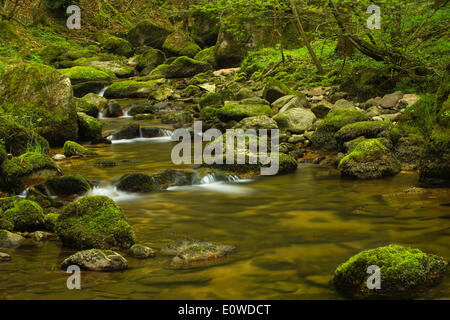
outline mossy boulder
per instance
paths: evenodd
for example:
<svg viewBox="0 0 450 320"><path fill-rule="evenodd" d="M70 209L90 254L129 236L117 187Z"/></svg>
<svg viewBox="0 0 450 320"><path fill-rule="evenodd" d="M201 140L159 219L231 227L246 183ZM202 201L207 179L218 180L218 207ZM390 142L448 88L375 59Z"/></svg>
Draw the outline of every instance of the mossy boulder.
<svg viewBox="0 0 450 320"><path fill-rule="evenodd" d="M73 95L70 81L68 77L60 73L51 67L35 63L22 63L11 68L3 74L0 79L0 110L5 113L22 118L27 117L35 128L37 132L47 140L51 146L61 146L66 140L77 139L78 130L76 110L72 100Z"/></svg>
<svg viewBox="0 0 450 320"><path fill-rule="evenodd" d="M90 82L98 82L110 84L114 77L111 73L106 71L99 68L88 66L78 66L66 69L59 69L59 72L68 76L71 81L72 85L76 85L81 83Z"/></svg>
<svg viewBox="0 0 450 320"><path fill-rule="evenodd" d="M0 115L0 139L3 143L1 159L5 160L6 153L9 153L15 156L18 156L26 152L31 147L39 147L41 151L48 153L49 149L50 149L49 144L46 140L37 133L32 130L25 127L19 123L19 121L24 122L17 118L17 121L12 117L8 115ZM4 161L0 161L1 164Z"/></svg>
<svg viewBox="0 0 450 320"><path fill-rule="evenodd" d="M282 82L273 78L270 78L266 80L265 86L263 92L263 98L271 103L275 102L276 101L284 96L305 96L291 89L286 85Z"/></svg>
<svg viewBox="0 0 450 320"><path fill-rule="evenodd" d="M95 248L99 249L120 248L130 248L135 242L135 236L133 231L126 219L122 209L112 200L107 197L101 196L86 196L69 204L64 209L58 219L56 225L56 231L64 246L80 250Z"/></svg>
<svg viewBox="0 0 450 320"><path fill-rule="evenodd" d="M223 101L222 97L220 93L212 92L208 93L205 93L200 99L199 103L200 107L215 106L221 106L223 105Z"/></svg>
<svg viewBox="0 0 450 320"><path fill-rule="evenodd" d="M121 177L116 189L124 191L138 193L144 193L157 191L160 188L154 177L143 174L137 173L132 174L127 174Z"/></svg>
<svg viewBox="0 0 450 320"><path fill-rule="evenodd" d="M163 45L163 50L170 55L177 56L187 56L193 58L197 53L201 51L201 48L191 39L189 35L184 32L179 31L175 31L167 37Z"/></svg>
<svg viewBox="0 0 450 320"><path fill-rule="evenodd" d="M318 128L311 137L312 146L317 149L326 150L338 150L338 144L335 137L335 133L345 126L352 123L358 122L365 121L369 120L366 114L363 111L355 110L338 109L330 111L327 115L321 122Z"/></svg>
<svg viewBox="0 0 450 320"><path fill-rule="evenodd" d="M82 270L95 271L117 271L124 270L128 268L128 263L126 259L119 254L110 250L106 250L92 249L78 252L66 259L62 262L61 267L65 271L70 266L75 265L79 266Z"/></svg>
<svg viewBox="0 0 450 320"><path fill-rule="evenodd" d="M182 56L177 58L169 64L163 64L154 69L149 75L153 75L168 78L183 78L192 77L199 73L203 73L209 70L212 70L212 66L208 63L200 61L195 60L186 56Z"/></svg>
<svg viewBox="0 0 450 320"><path fill-rule="evenodd" d="M0 230L13 231L14 229L14 224L9 220L5 218L0 218L0 226ZM1 217L2 213L0 213L0 217Z"/></svg>
<svg viewBox="0 0 450 320"><path fill-rule="evenodd" d="M279 128L284 129L293 133L302 133L309 129L313 124L316 119L315 115L310 109L300 108L292 108L294 109L289 109L285 112L281 112L274 116L273 119L277 123Z"/></svg>
<svg viewBox="0 0 450 320"><path fill-rule="evenodd" d="M361 179L375 179L398 174L401 169L401 164L392 152L382 143L381 139L369 139L363 141L357 145L355 149L341 160L338 167L344 177L345 176Z"/></svg>
<svg viewBox="0 0 450 320"><path fill-rule="evenodd" d="M102 130L103 124L97 119L82 112L78 112L79 137L79 141L89 141L100 140L102 137Z"/></svg>
<svg viewBox="0 0 450 320"><path fill-rule="evenodd" d="M98 112L102 111L106 107L108 103L108 99L105 98L98 95L98 94L93 93L89 93L82 97L82 99L96 106ZM86 113L89 115L93 116L93 115L86 112L84 113Z"/></svg>
<svg viewBox="0 0 450 320"><path fill-rule="evenodd" d="M62 196L80 195L87 192L91 189L91 185L83 176L79 175L72 176L68 176L53 178L48 179L45 184L49 190L51 194Z"/></svg>
<svg viewBox="0 0 450 320"><path fill-rule="evenodd" d="M196 10L190 13L188 24L189 32L195 41L203 46L214 46L217 41L220 25L218 17L199 10Z"/></svg>
<svg viewBox="0 0 450 320"><path fill-rule="evenodd" d="M46 214L44 218L44 223L45 229L51 231L55 231L57 221L60 215L61 214L55 213L48 213L50 214Z"/></svg>
<svg viewBox="0 0 450 320"><path fill-rule="evenodd" d="M122 107L118 101L114 100L109 100L106 107L102 112L102 116L108 118L115 118L120 117L124 115L124 111L123 111Z"/></svg>
<svg viewBox="0 0 450 320"><path fill-rule="evenodd" d="M137 123L132 123L125 126L118 131L114 133L111 137L112 140L125 140L134 139L140 137L141 133L140 127Z"/></svg>
<svg viewBox="0 0 450 320"><path fill-rule="evenodd" d="M215 47L211 47L204 49L197 53L194 57L195 61L196 60L210 64L213 68L216 68L217 66L215 54Z"/></svg>
<svg viewBox="0 0 450 320"><path fill-rule="evenodd" d="M14 231L34 231L44 226L44 213L42 208L36 203L32 201L26 200L18 202L12 208L7 210L0 215L0 217L9 221L14 225Z"/></svg>
<svg viewBox="0 0 450 320"><path fill-rule="evenodd" d="M99 110L97 106L93 103L86 99L76 98L74 96L74 101L78 115L78 118L80 112L92 117L97 118L99 113Z"/></svg>
<svg viewBox="0 0 450 320"><path fill-rule="evenodd" d="M212 121L216 119L217 118L217 114L218 108L208 106L203 108L202 109L200 113L200 119L206 121Z"/></svg>
<svg viewBox="0 0 450 320"><path fill-rule="evenodd" d="M113 77L113 75L118 78L127 78L131 77L135 75L135 70L123 61L121 60L95 60L89 59L85 65L99 68L102 70L107 70Z"/></svg>
<svg viewBox="0 0 450 320"><path fill-rule="evenodd" d="M335 135L338 143L342 143L353 140L357 138L362 136L366 138L377 138L382 132L390 130L393 126L392 122L386 121L363 121L346 125L339 130Z"/></svg>
<svg viewBox="0 0 450 320"><path fill-rule="evenodd" d="M139 244L134 244L130 249L130 253L134 258L141 259L145 259L156 256L155 255L155 252L149 247Z"/></svg>
<svg viewBox="0 0 450 320"><path fill-rule="evenodd" d="M166 58L165 54L161 50L150 48L147 50L142 54L138 56L137 61L136 69L143 75L145 76L149 74L154 69L165 62Z"/></svg>
<svg viewBox="0 0 450 320"><path fill-rule="evenodd" d="M172 33L172 26L168 20L162 19L155 19L153 20L146 20L139 23L129 31L127 37L130 42L133 46L138 47L146 45L155 48L161 49L164 42L168 35Z"/></svg>
<svg viewBox="0 0 450 320"><path fill-rule="evenodd" d="M101 47L106 51L120 56L131 57L133 53L133 48L130 42L124 39L118 37L106 35L107 36L102 36L100 40Z"/></svg>
<svg viewBox="0 0 450 320"><path fill-rule="evenodd" d="M64 155L67 157L72 157L76 156L83 157L92 156L96 153L82 146L75 142L71 141L67 141L64 145L63 150Z"/></svg>
<svg viewBox="0 0 450 320"><path fill-rule="evenodd" d="M217 115L220 120L226 122L234 120L235 121L239 121L243 119L248 117L261 116L265 115L268 116L272 116L273 112L270 106L266 105L246 105L240 104L228 103L222 108L217 111Z"/></svg>
<svg viewBox="0 0 450 320"><path fill-rule="evenodd" d="M148 102L141 102L143 103L139 103L131 105L129 110L128 113L129 116L133 116L141 114L151 114L155 113L156 109L156 108L152 103Z"/></svg>
<svg viewBox="0 0 450 320"><path fill-rule="evenodd" d="M11 192L19 193L24 190L26 184L30 181L36 181L45 178L59 175L59 170L51 158L47 155L34 152L28 152L18 157L14 157L3 162L1 166L0 183L0 187L4 190Z"/></svg>
<svg viewBox="0 0 450 320"><path fill-rule="evenodd" d="M124 98L148 98L150 94L154 93L158 88L162 82L161 80L139 81L129 80L118 82L108 87L105 92L104 96L109 99Z"/></svg>
<svg viewBox="0 0 450 320"><path fill-rule="evenodd" d="M418 249L406 248L398 245L397 244L364 251L352 257L344 263L338 266L334 274L333 283L338 292L347 297L355 299L409 299L417 297L424 293L426 290L440 282L446 272L447 262L441 257L431 254L427 254ZM367 271L370 266L375 266L379 268L381 279L381 289L368 289L367 282L370 275Z"/></svg>

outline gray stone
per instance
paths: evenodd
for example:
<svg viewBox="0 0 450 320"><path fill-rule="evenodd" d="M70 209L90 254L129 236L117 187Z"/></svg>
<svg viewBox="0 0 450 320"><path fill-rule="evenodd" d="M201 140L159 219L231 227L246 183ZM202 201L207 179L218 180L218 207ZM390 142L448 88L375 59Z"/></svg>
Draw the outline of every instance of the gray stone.
<svg viewBox="0 0 450 320"><path fill-rule="evenodd" d="M92 249L78 252L68 258L61 263L61 268L65 270L72 265L78 265L81 269L91 271L115 271L124 270L128 268L128 264L126 259L119 254L110 250L106 250Z"/></svg>

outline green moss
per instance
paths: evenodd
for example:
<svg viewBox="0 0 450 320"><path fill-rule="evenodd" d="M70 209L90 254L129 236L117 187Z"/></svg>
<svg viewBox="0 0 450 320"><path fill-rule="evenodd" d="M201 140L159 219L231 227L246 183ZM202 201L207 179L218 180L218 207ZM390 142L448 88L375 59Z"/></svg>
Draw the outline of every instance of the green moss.
<svg viewBox="0 0 450 320"><path fill-rule="evenodd" d="M100 70L99 68L88 66L77 66L72 68L66 69L61 69L58 71L69 77L73 85L74 84L78 84L82 82L93 81L106 81L110 82L114 77L111 73L104 70Z"/></svg>
<svg viewBox="0 0 450 320"><path fill-rule="evenodd" d="M173 124L182 125L190 123L193 121L193 117L190 111L176 111L175 112L171 112L165 115L161 118L161 122L164 124Z"/></svg>
<svg viewBox="0 0 450 320"><path fill-rule="evenodd" d="M86 114L92 117L97 118L99 113L99 110L97 106L93 103L86 99L77 98L73 97L77 112L81 112Z"/></svg>
<svg viewBox="0 0 450 320"><path fill-rule="evenodd" d="M199 87L195 85L190 85L184 89L182 93L182 97L192 97L200 95L202 93L202 89Z"/></svg>
<svg viewBox="0 0 450 320"><path fill-rule="evenodd" d="M50 213L44 216L44 225L47 230L51 231L55 231L57 221L60 215L61 214L54 213Z"/></svg>
<svg viewBox="0 0 450 320"><path fill-rule="evenodd" d="M214 77L214 74L212 70L211 70L197 74L193 77L192 78L189 83L191 85L198 85L206 83L212 81Z"/></svg>
<svg viewBox="0 0 450 320"><path fill-rule="evenodd" d="M155 115L151 114L140 114L133 116L133 119L136 120L151 120L155 119Z"/></svg>
<svg viewBox="0 0 450 320"><path fill-rule="evenodd" d="M222 96L218 93L205 93L201 98L199 102L200 107L215 106L221 106L223 103Z"/></svg>
<svg viewBox="0 0 450 320"><path fill-rule="evenodd" d="M183 32L177 31L168 36L165 41L163 45L163 49L170 54L178 56L183 56L194 57L197 53L201 51L201 48L191 39L189 35Z"/></svg>
<svg viewBox="0 0 450 320"><path fill-rule="evenodd" d="M392 128L393 124L388 121L362 121L346 125L339 130L335 135L336 139L341 143L355 139L358 137L363 136L366 138L375 138L381 133Z"/></svg>
<svg viewBox="0 0 450 320"><path fill-rule="evenodd" d="M228 103L224 107L219 109L217 114L219 119L226 122L233 120L235 121L239 121L247 117L250 117L263 115L272 116L273 112L270 106L266 105L243 105Z"/></svg>
<svg viewBox="0 0 450 320"><path fill-rule="evenodd" d="M212 69L211 65L207 63L195 60L185 56L177 58L169 64L163 64L154 69L150 74L152 75L169 78L177 78L192 77L199 73L203 73L207 71Z"/></svg>
<svg viewBox="0 0 450 320"><path fill-rule="evenodd" d="M63 152L66 157L79 156L83 157L95 155L95 152L89 150L73 141L66 141L63 148Z"/></svg>
<svg viewBox="0 0 450 320"><path fill-rule="evenodd" d="M122 98L148 98L150 94L154 93L158 88L161 83L161 80L140 81L130 80L125 81L117 82L108 87L105 93L105 97L109 99Z"/></svg>
<svg viewBox="0 0 450 320"><path fill-rule="evenodd" d="M133 53L133 48L131 44L126 40L118 37L112 36L103 36L105 37L101 37L100 43L101 43L102 48L108 52L115 54L120 56L131 57Z"/></svg>
<svg viewBox="0 0 450 320"><path fill-rule="evenodd" d="M53 194L64 196L82 194L90 190L91 190L91 185L83 176L79 175L72 176L67 176L55 178L48 179L45 184L49 188Z"/></svg>
<svg viewBox="0 0 450 320"><path fill-rule="evenodd" d="M6 159L7 159L8 155L5 148L3 140L0 140L0 167Z"/></svg>
<svg viewBox="0 0 450 320"><path fill-rule="evenodd" d="M129 31L127 37L130 42L136 47L144 46L145 45L156 48L161 48L166 38L172 31L172 27L169 21L162 19L148 19L140 22Z"/></svg>
<svg viewBox="0 0 450 320"><path fill-rule="evenodd" d="M158 190L158 185L153 177L143 174L134 173L136 174L127 174L122 177L117 185L117 189L129 192L136 192L143 193L152 192Z"/></svg>
<svg viewBox="0 0 450 320"><path fill-rule="evenodd" d="M161 51L160 50L151 48L144 53L139 56L137 61L137 65L136 67L138 71L141 71L145 69L145 73L147 74L153 70L153 69L162 64L163 64L166 59L165 54Z"/></svg>
<svg viewBox="0 0 450 320"><path fill-rule="evenodd" d="M443 127L438 125L432 132L428 141L426 142L423 154L419 166L419 181L421 185L428 187L430 186L435 187L446 187L450 186L450 127Z"/></svg>
<svg viewBox="0 0 450 320"><path fill-rule="evenodd" d="M337 289L344 294L356 298L384 297L387 298L409 298L419 295L421 290L436 284L443 275L446 269L447 263L440 257L424 253L418 249L412 249L403 247L396 245L392 245L364 251L352 257L336 269L333 282ZM367 279L370 275L367 272L367 268L372 265L379 266L381 275L381 289L375 290L368 290L366 283Z"/></svg>
<svg viewBox="0 0 450 320"><path fill-rule="evenodd" d="M66 206L57 221L56 226L56 232L65 246L80 250L95 248L106 249L117 247L122 248L130 248L135 242L135 235L126 219L122 209L112 200L103 196L87 196L73 202Z"/></svg>
<svg viewBox="0 0 450 320"><path fill-rule="evenodd" d="M98 120L84 113L80 112L78 113L79 135L79 141L91 141L102 138L102 132L103 124Z"/></svg>
<svg viewBox="0 0 450 320"><path fill-rule="evenodd" d="M200 113L200 118L203 120L210 121L215 119L217 115L217 112L218 108L208 106L203 108L202 109Z"/></svg>
<svg viewBox="0 0 450 320"><path fill-rule="evenodd" d="M14 231L14 224L9 220L4 218L0 218L0 230ZM2 216L2 212L0 212L0 217Z"/></svg>
<svg viewBox="0 0 450 320"><path fill-rule="evenodd" d="M215 48L216 47L210 47L203 50L202 50L195 55L194 58L196 60L208 63L214 67L216 67Z"/></svg>
<svg viewBox="0 0 450 320"><path fill-rule="evenodd" d="M43 210L37 203L28 200L24 200L16 203L14 207L4 212L1 216L4 219L6 219L11 222L14 226L14 230L19 231L34 231L43 226L44 220L44 215Z"/></svg>

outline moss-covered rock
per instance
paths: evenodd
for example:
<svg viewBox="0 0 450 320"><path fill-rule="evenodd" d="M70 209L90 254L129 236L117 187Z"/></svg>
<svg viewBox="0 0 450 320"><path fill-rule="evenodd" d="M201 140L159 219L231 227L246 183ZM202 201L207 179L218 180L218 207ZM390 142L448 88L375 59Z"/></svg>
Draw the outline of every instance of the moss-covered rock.
<svg viewBox="0 0 450 320"><path fill-rule="evenodd" d="M266 82L263 93L263 98L271 103L272 103L284 96L301 96L305 96L293 90L288 87L282 82L273 78L268 78Z"/></svg>
<svg viewBox="0 0 450 320"><path fill-rule="evenodd" d="M67 176L48 179L45 184L48 188L52 194L63 196L79 195L87 192L92 189L90 184L83 176L79 175L75 175L73 176Z"/></svg>
<svg viewBox="0 0 450 320"><path fill-rule="evenodd" d="M234 120L235 121L239 121L245 118L250 117L266 115L267 116L272 116L273 112L270 106L266 105L244 105L240 104L228 103L222 108L217 111L217 115L220 120L226 122Z"/></svg>
<svg viewBox="0 0 450 320"><path fill-rule="evenodd" d="M132 46L138 47L146 45L155 48L161 49L164 42L168 35L172 33L172 26L168 20L160 19L155 19L153 20L146 20L139 23L128 32L128 40L134 45Z"/></svg>
<svg viewBox="0 0 450 320"><path fill-rule="evenodd" d="M38 133L42 136L53 146L58 146L63 144L67 140L77 138L78 130L76 110L72 100L72 91L69 79L64 75L49 66L33 63L22 63L10 69L1 75L0 96L0 110L8 114L22 118L27 118L33 125Z"/></svg>
<svg viewBox="0 0 450 320"><path fill-rule="evenodd" d="M358 110L344 110L339 109L330 111L328 114L321 122L317 130L311 137L312 146L315 148L325 150L337 150L338 146L337 142L335 138L335 133L345 126L352 123L364 121L367 121L368 119L367 115L363 112Z"/></svg>
<svg viewBox="0 0 450 320"><path fill-rule="evenodd" d="M21 236L17 234L9 232L10 231L4 230L0 230L0 248L16 248L20 246L25 239Z"/></svg>
<svg viewBox="0 0 450 320"><path fill-rule="evenodd" d="M97 107L97 111L99 112L103 110L107 106L108 102L108 99L105 98L98 95L98 94L93 93L89 93L82 97L84 98L81 99L88 101L88 102L93 104ZM89 113L86 114L90 115Z"/></svg>
<svg viewBox="0 0 450 320"><path fill-rule="evenodd" d="M114 75L118 78L128 78L135 75L135 70L123 61L119 60L106 60L102 61L89 59L86 63L85 65L99 68L102 70L106 70L112 73L111 76Z"/></svg>
<svg viewBox="0 0 450 320"><path fill-rule="evenodd" d="M139 244L134 244L130 249L130 254L134 257L140 259L145 259L156 256L155 255L155 252L149 247Z"/></svg>
<svg viewBox="0 0 450 320"><path fill-rule="evenodd" d="M146 175L144 174L137 173L133 174L127 174L121 177L120 181L117 185L117 189L124 191L130 192L141 193L153 192L159 189L159 186L155 179L151 176Z"/></svg>
<svg viewBox="0 0 450 320"><path fill-rule="evenodd" d="M178 56L187 56L193 58L197 53L201 51L201 48L191 39L189 35L183 32L179 31L175 31L167 37L163 45L163 50L171 55Z"/></svg>
<svg viewBox="0 0 450 320"><path fill-rule="evenodd" d="M34 231L40 228L44 225L44 213L42 208L36 203L32 201L26 200L22 200L24 201L17 202L14 207L0 214L0 217L9 221L14 225L14 230L19 231Z"/></svg>
<svg viewBox="0 0 450 320"><path fill-rule="evenodd" d="M363 136L366 138L377 138L381 132L390 130L393 126L392 122L386 121L363 121L346 125L339 130L335 135L338 143L343 143L357 138Z"/></svg>
<svg viewBox="0 0 450 320"><path fill-rule="evenodd" d="M111 73L105 71L95 67L87 66L78 66L73 68L65 69L59 69L59 72L68 76L71 81L72 85L75 85L86 82L94 82L111 83L113 77Z"/></svg>
<svg viewBox="0 0 450 320"><path fill-rule="evenodd" d="M68 258L61 263L61 268L65 270L72 265L78 265L81 269L91 271L117 271L124 270L128 268L128 263L126 259L119 254L110 250L106 250L92 249L78 252Z"/></svg>
<svg viewBox="0 0 450 320"><path fill-rule="evenodd" d="M13 231L14 229L14 224L8 219L4 218L0 218L0 226L0 230ZM0 217L2 216L2 213L0 213Z"/></svg>
<svg viewBox="0 0 450 320"><path fill-rule="evenodd" d="M108 118L115 118L120 117L124 115L124 111L123 111L122 107L118 101L114 100L109 100L106 107L102 112L102 116Z"/></svg>
<svg viewBox="0 0 450 320"><path fill-rule="evenodd" d="M155 107L152 103L148 102L141 102L143 103L139 103L131 105L129 110L128 113L129 116L133 116L141 114L151 114L155 113L156 108Z"/></svg>
<svg viewBox="0 0 450 320"><path fill-rule="evenodd" d="M147 50L142 54L138 56L137 61L136 69L143 75L146 76L158 66L164 63L166 59L165 53L157 49L150 48Z"/></svg>
<svg viewBox="0 0 450 320"><path fill-rule="evenodd" d="M179 126L177 127L181 127L187 124L192 123L193 119L193 118L192 114L188 111L174 111L176 112L171 112L165 115L161 118L161 122L164 124L171 124Z"/></svg>
<svg viewBox="0 0 450 320"><path fill-rule="evenodd" d="M78 112L79 137L79 141L87 141L100 140L102 137L102 130L103 124L95 118L86 114L82 112Z"/></svg>
<svg viewBox="0 0 450 320"><path fill-rule="evenodd" d="M47 177L55 176L59 175L59 170L50 157L40 153L28 152L20 156L7 160L1 165L0 186L3 190L11 192L19 193L23 191L28 180L38 180Z"/></svg>
<svg viewBox="0 0 450 320"><path fill-rule="evenodd" d="M80 112L92 117L97 118L99 113L99 110L97 106L93 103L86 99L76 98L74 96L74 101L78 115L78 119L79 118L79 114Z"/></svg>
<svg viewBox="0 0 450 320"><path fill-rule="evenodd" d="M378 299L382 298L399 299L408 299L420 296L424 291L437 284L442 278L445 273L447 267L447 263L443 258L431 254L427 254L417 249L406 248L398 245L392 245L364 251L352 257L344 263L338 266L334 274L333 283L338 292L348 297L356 299ZM380 268L381 284L381 289L368 289L367 282L370 275L367 271L370 266L376 266Z"/></svg>
<svg viewBox="0 0 450 320"><path fill-rule="evenodd" d="M309 129L312 125L316 119L315 115L310 109L298 108L294 108L288 110L284 112L281 112L274 116L273 119L278 125L282 129L288 130L293 133L302 133Z"/></svg>
<svg viewBox="0 0 450 320"><path fill-rule="evenodd" d="M215 93L210 92L212 93L205 93L201 98L199 102L200 107L215 106L221 106L223 105L223 101L222 97L220 93Z"/></svg>
<svg viewBox="0 0 450 320"><path fill-rule="evenodd" d="M133 115L133 120L141 121L148 120L153 120L155 119L155 115L153 114L139 114L134 116Z"/></svg>
<svg viewBox="0 0 450 320"><path fill-rule="evenodd" d="M220 25L218 17L199 10L196 10L190 13L188 24L189 32L195 41L203 46L214 46L217 41Z"/></svg>
<svg viewBox="0 0 450 320"><path fill-rule="evenodd" d="M106 51L120 56L131 57L133 53L133 48L131 44L131 43L124 39L118 37L107 35L100 37L100 43L103 49Z"/></svg>
<svg viewBox="0 0 450 320"><path fill-rule="evenodd" d="M275 120L269 117L264 115L265 116L258 116L245 118L238 123L232 128L235 129L242 129L245 131L249 129L259 130L263 129L268 130L269 134L271 129L278 129L278 126Z"/></svg>
<svg viewBox="0 0 450 320"><path fill-rule="evenodd" d="M215 54L215 47L211 47L204 49L197 53L194 57L195 60L201 61L209 64L214 68L218 67L217 66Z"/></svg>
<svg viewBox="0 0 450 320"><path fill-rule="evenodd" d="M25 127L18 122L24 123L24 121L17 118L17 122L13 117L6 115L0 115L0 139L3 143L1 148L2 148L0 159L6 160L6 153L10 153L15 156L18 156L33 148L39 148L42 152L49 153L49 145L47 141L37 133L32 130ZM0 161L1 164L4 161Z"/></svg>
<svg viewBox="0 0 450 320"><path fill-rule="evenodd" d="M72 141L68 141L64 144L63 151L64 155L67 157L79 156L82 157L92 156L96 153Z"/></svg>
<svg viewBox="0 0 450 320"><path fill-rule="evenodd" d="M64 246L81 250L94 248L105 249L117 247L120 248L130 248L135 242L135 235L126 219L122 209L112 200L103 196L87 196L73 202L65 207L57 221L56 227L56 231Z"/></svg>
<svg viewBox="0 0 450 320"><path fill-rule="evenodd" d="M212 121L216 119L217 118L217 114L218 108L208 106L203 108L202 109L200 113L200 119L206 121Z"/></svg>
<svg viewBox="0 0 450 320"><path fill-rule="evenodd" d="M210 64L200 61L195 60L185 56L183 56L175 59L172 63L168 64L163 64L154 69L149 75L153 75L168 78L183 78L192 77L199 73L203 73L209 70L212 70L212 66Z"/></svg>
<svg viewBox="0 0 450 320"><path fill-rule="evenodd" d="M44 223L45 229L51 231L55 231L57 221L60 215L61 214L55 213L48 213L50 214L46 214L44 218Z"/></svg>
<svg viewBox="0 0 450 320"><path fill-rule="evenodd" d="M118 82L108 87L105 92L104 96L109 99L124 98L148 98L150 94L154 93L162 83L162 80L139 81L129 80Z"/></svg>
<svg viewBox="0 0 450 320"><path fill-rule="evenodd" d="M358 144L354 150L340 161L339 165L339 169L344 176L353 177L360 179L374 179L398 174L401 169L401 165L393 153L382 143L381 139L368 139L370 140L365 140Z"/></svg>

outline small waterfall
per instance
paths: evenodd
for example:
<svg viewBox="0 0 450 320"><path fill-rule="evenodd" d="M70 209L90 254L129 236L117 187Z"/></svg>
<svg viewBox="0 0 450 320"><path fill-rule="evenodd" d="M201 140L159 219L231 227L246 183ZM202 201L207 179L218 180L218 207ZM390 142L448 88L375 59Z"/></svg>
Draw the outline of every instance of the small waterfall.
<svg viewBox="0 0 450 320"><path fill-rule="evenodd" d="M163 137L172 137L173 133L171 130L163 129L161 127L160 131Z"/></svg>
<svg viewBox="0 0 450 320"><path fill-rule="evenodd" d="M217 174L211 173L206 175L200 179L199 184L203 185L206 184L220 183L227 182L238 182L241 180L238 176L234 175Z"/></svg>
<svg viewBox="0 0 450 320"><path fill-rule="evenodd" d="M104 88L99 91L101 92L98 92L98 94L100 97L104 97L104 95L106 91L108 88L108 86L104 87Z"/></svg>

